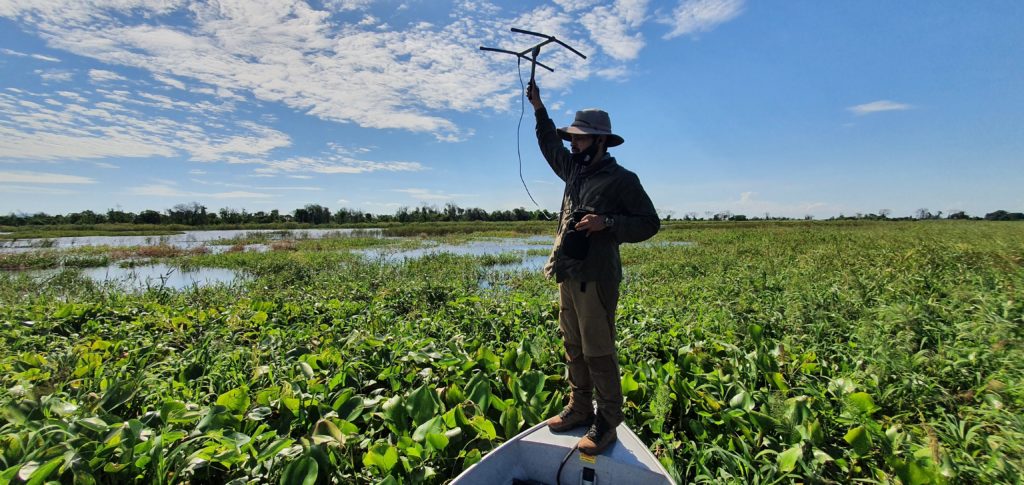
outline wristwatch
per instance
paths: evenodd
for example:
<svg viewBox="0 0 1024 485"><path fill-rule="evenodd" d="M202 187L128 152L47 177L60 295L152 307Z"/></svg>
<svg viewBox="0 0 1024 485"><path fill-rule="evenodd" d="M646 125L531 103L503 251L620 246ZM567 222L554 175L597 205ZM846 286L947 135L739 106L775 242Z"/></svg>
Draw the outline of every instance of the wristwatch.
<svg viewBox="0 0 1024 485"><path fill-rule="evenodd" d="M606 228L610 229L614 227L615 221L613 217L609 215L605 215L604 218L604 223L606 227Z"/></svg>

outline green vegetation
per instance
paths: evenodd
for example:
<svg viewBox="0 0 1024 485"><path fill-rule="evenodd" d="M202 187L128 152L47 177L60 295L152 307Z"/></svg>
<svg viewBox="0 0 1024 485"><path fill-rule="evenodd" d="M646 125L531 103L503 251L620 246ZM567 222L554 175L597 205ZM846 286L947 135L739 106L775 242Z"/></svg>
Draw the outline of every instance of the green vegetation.
<svg viewBox="0 0 1024 485"><path fill-rule="evenodd" d="M509 437L557 411L565 397L554 283L533 272L496 273L487 266L515 257L431 255L396 266L362 258L345 249L393 244L391 240L299 240L281 251L169 255L174 264L241 268L252 277L240 285L128 294L95 284L68 267L43 282L15 272L0 274L0 482L281 483L442 483ZM1024 470L1024 350L1024 224L941 221L904 223L852 221L839 223L700 223L667 225L654 241L691 241L694 245L623 246L626 270L618 329L628 423L680 481L748 482L1019 483ZM481 289L483 277L500 283Z"/></svg>

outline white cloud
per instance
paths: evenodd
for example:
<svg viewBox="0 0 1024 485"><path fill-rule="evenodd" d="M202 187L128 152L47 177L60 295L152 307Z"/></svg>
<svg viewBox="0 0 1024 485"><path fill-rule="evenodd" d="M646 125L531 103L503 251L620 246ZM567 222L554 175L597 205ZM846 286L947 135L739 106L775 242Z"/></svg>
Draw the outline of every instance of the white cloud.
<svg viewBox="0 0 1024 485"><path fill-rule="evenodd" d="M119 169L120 167L116 165L104 162L94 162L94 165L100 168L109 169Z"/></svg>
<svg viewBox="0 0 1024 485"><path fill-rule="evenodd" d="M880 100L849 107L846 109L859 116L880 112L889 111L899 111L912 109L912 106L908 104L895 102L887 100Z"/></svg>
<svg viewBox="0 0 1024 485"><path fill-rule="evenodd" d="M73 72L69 71L55 70L35 70L34 73L38 75L45 82L66 82L72 80L74 76Z"/></svg>
<svg viewBox="0 0 1024 485"><path fill-rule="evenodd" d="M583 14L580 21L590 32L592 37L601 47L603 51L613 58L620 61L632 60L638 57L640 50L644 47L645 43L641 32L630 32L639 28L644 22L646 15L646 0L617 0L612 7L595 7Z"/></svg>
<svg viewBox="0 0 1024 485"><path fill-rule="evenodd" d="M93 184L97 182L93 179L86 177L54 173L27 171L0 171L0 180L9 183L53 184Z"/></svg>
<svg viewBox="0 0 1024 485"><path fill-rule="evenodd" d="M554 3L558 5L568 12L572 12L586 8L592 7L597 4L596 0L554 0Z"/></svg>
<svg viewBox="0 0 1024 485"><path fill-rule="evenodd" d="M194 123L140 113L115 102L108 101L93 103L79 94L61 91L60 95L76 101L58 106L46 106L12 95L0 93L0 160L71 160L116 157L169 157L187 153L195 161L225 161L232 156L264 156L273 150L290 144L290 138L283 133L252 122L240 122L229 128L208 129ZM108 92L103 96L121 103L155 104L140 100L127 91ZM197 106L175 101L167 108L202 112ZM216 109L206 115L213 117L217 115Z"/></svg>
<svg viewBox="0 0 1024 485"><path fill-rule="evenodd" d="M119 80L125 80L126 78L114 72L106 70L95 69L91 69L88 73L90 78L93 82L103 82Z"/></svg>
<svg viewBox="0 0 1024 485"><path fill-rule="evenodd" d="M175 88L182 90L186 90L186 85L181 81L171 77L158 74L154 74L153 76L156 80Z"/></svg>
<svg viewBox="0 0 1024 485"><path fill-rule="evenodd" d="M35 59L50 62L61 62L60 59L36 53L30 54L25 53L17 51L11 49L3 48L5 49L0 49L0 53L17 57L31 57Z"/></svg>
<svg viewBox="0 0 1024 485"><path fill-rule="evenodd" d="M323 5L332 11L344 11L361 10L366 8L373 3L373 0L326 0Z"/></svg>
<svg viewBox="0 0 1024 485"><path fill-rule="evenodd" d="M61 60L60 59L40 54L32 54L31 57L36 59L45 61L50 62L61 62Z"/></svg>
<svg viewBox="0 0 1024 485"><path fill-rule="evenodd" d="M208 173L204 170L198 169L193 169L188 171L188 173L194 175L204 175Z"/></svg>
<svg viewBox="0 0 1024 485"><path fill-rule="evenodd" d="M432 191L427 189L417 188L409 188L405 189L393 189L394 192L404 193L415 199L422 201L449 200L457 198L471 197L475 197L477 194L449 194L441 192Z"/></svg>
<svg viewBox="0 0 1024 485"><path fill-rule="evenodd" d="M205 193L201 192L184 191L170 185L164 184L152 184L129 188L127 192L129 195L151 197L184 198L182 197L197 198L230 199L264 199L273 198L274 196L264 193L244 191L236 191Z"/></svg>
<svg viewBox="0 0 1024 485"><path fill-rule="evenodd" d="M71 195L79 193L73 190L34 186L10 185L0 184L0 193L7 193L39 195Z"/></svg>
<svg viewBox="0 0 1024 485"><path fill-rule="evenodd" d="M507 32L507 25L526 25L557 35L571 44L587 41L575 18L548 6L515 19L501 18L496 6L478 2L457 2L448 25L421 24L402 31L380 30L378 25L358 24L365 16L350 21L337 12L365 9L370 0L339 0L326 3L327 10L318 10L301 1L223 0L214 4L169 0L154 3L141 0L96 0L88 2L19 2L0 5L0 14L27 24L52 46L113 65L144 69L155 75L198 82L216 94L241 101L240 92L260 101L276 102L326 120L355 123L366 128L399 129L428 133L443 141L460 141L471 134L454 123L448 113L482 110L507 110L517 93L508 75L509 58L481 55L476 46L520 44L523 39ZM643 43L633 29L645 0L619 0L608 10L616 16L616 40L606 41L603 47L617 58L632 58ZM591 69L562 49L545 52L544 62L558 71L546 80L548 88L566 87L573 81L591 76ZM188 28L172 24L171 15L188 17ZM536 20L529 23L515 23L519 19Z"/></svg>
<svg viewBox="0 0 1024 485"><path fill-rule="evenodd" d="M738 16L742 11L745 0L681 0L670 16L659 20L662 23L668 24L673 30L664 35L665 40L688 34L692 34L704 31L708 31L720 24L728 21Z"/></svg>
<svg viewBox="0 0 1024 485"><path fill-rule="evenodd" d="M419 162L411 162L391 161L379 162L360 160L345 156L329 154L321 157L293 157L281 160L268 160L238 159L234 163L257 163L265 166L254 170L260 174L270 174L296 172L308 172L324 174L353 174L383 171L391 172L408 171L420 171L425 169Z"/></svg>

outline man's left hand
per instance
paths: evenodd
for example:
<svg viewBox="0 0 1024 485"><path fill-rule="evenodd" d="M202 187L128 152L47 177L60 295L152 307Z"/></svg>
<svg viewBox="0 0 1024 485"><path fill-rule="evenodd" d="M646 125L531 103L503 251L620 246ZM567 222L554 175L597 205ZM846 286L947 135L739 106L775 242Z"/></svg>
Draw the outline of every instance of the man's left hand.
<svg viewBox="0 0 1024 485"><path fill-rule="evenodd" d="M592 233L606 229L605 216L594 214L587 214L576 224L575 229L587 231L588 236Z"/></svg>

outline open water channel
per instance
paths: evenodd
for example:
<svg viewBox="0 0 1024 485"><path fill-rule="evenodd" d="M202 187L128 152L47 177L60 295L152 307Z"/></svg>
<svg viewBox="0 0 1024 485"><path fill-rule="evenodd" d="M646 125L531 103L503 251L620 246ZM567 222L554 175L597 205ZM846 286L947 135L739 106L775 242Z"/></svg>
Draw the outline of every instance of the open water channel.
<svg viewBox="0 0 1024 485"><path fill-rule="evenodd" d="M125 247L166 245L188 250L202 248L214 253L225 252L234 245L223 242L254 235L261 235L270 240L301 239L316 239L326 237L384 237L380 229L303 229L299 230L253 230L189 231L179 234L159 236L97 236L44 239L25 239L0 242L0 252L26 252L46 250L59 250L92 246ZM431 255L444 253L469 256L479 256L512 254L520 258L517 262L497 264L485 267L480 280L481 289L496 287L502 275L518 271L541 271L547 260L552 241L551 234L516 238L491 238L475 240L460 244L451 244L427 240L422 247L410 249L380 248L353 250L353 253L389 264L397 264ZM244 281L246 274L229 269L202 267L185 270L162 263L151 263L144 260L125 265L123 260L106 266L81 269L82 275L100 283L113 283L129 291L138 291L154 288L184 289L215 284L229 284ZM32 277L47 278L59 273L61 269L27 271ZM244 251L265 251L270 248L265 244L250 244L245 246ZM690 245L684 242L646 242L647 245Z"/></svg>

